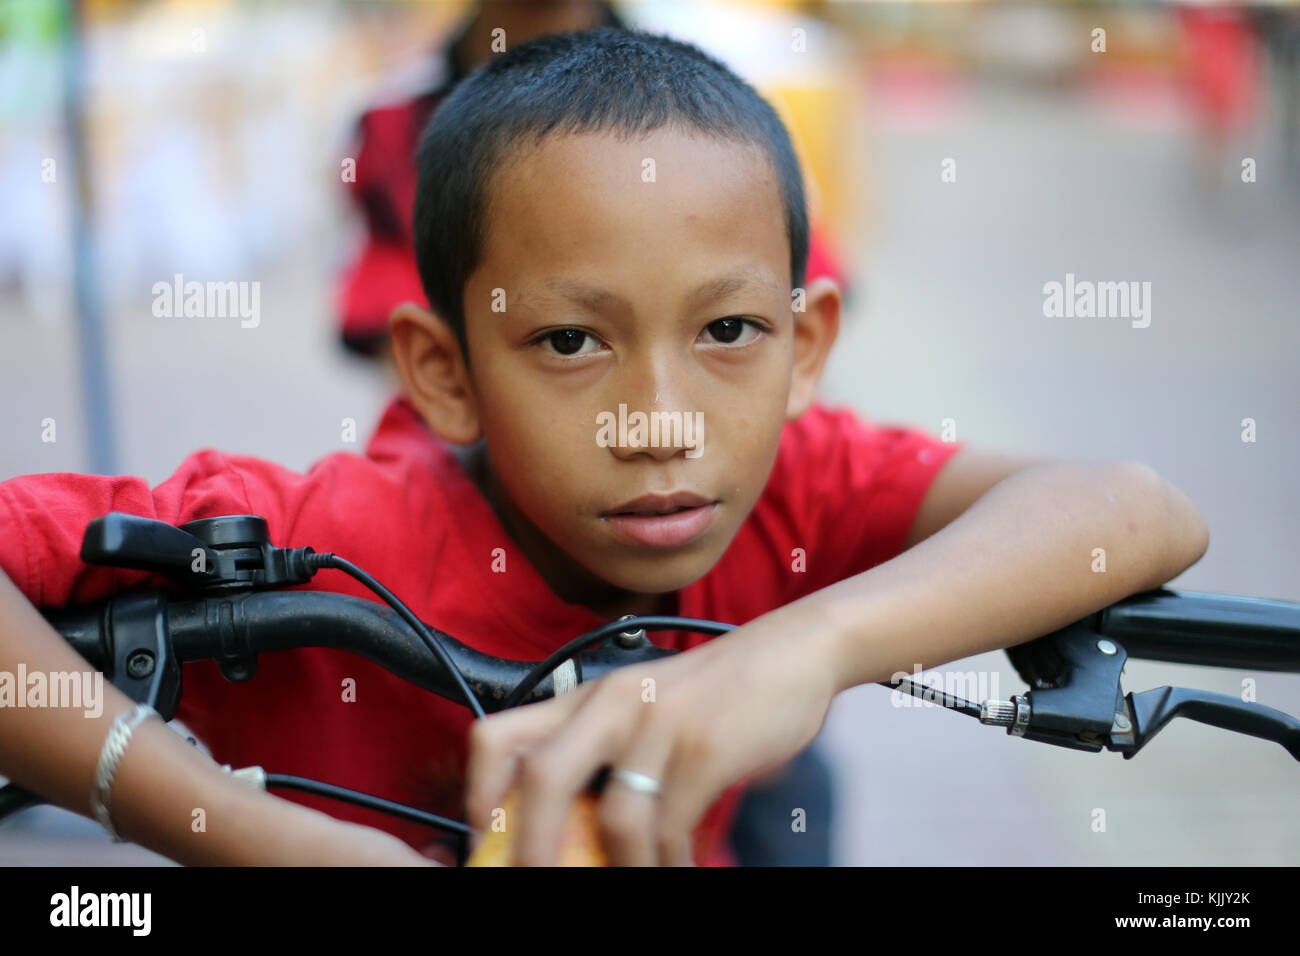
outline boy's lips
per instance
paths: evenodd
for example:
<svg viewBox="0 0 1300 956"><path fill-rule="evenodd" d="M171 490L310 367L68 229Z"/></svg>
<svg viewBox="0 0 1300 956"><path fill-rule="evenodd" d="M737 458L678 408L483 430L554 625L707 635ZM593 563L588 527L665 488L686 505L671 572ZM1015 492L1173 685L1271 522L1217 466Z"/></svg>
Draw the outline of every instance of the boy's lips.
<svg viewBox="0 0 1300 956"><path fill-rule="evenodd" d="M644 548L668 548L684 545L704 532L711 522L718 503L693 493L684 492L668 495L646 495L601 514L602 519L608 523L614 535L625 543Z"/></svg>

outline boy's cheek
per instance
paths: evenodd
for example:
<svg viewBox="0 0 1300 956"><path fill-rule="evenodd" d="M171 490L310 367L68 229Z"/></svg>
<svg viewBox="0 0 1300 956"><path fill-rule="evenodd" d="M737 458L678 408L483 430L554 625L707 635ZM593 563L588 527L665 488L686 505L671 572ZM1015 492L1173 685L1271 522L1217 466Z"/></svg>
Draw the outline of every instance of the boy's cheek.
<svg viewBox="0 0 1300 956"><path fill-rule="evenodd" d="M591 402L576 402L524 384L515 384L501 401L483 403L482 420L496 459L500 459L499 451L513 450L516 454L536 457L540 455L560 461L582 451L596 448L598 409L590 408Z"/></svg>

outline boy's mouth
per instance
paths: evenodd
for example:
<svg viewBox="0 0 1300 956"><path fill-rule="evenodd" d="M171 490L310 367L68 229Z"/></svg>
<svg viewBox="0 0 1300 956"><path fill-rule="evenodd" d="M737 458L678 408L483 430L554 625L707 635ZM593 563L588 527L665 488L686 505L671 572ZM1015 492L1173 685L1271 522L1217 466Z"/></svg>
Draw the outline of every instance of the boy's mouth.
<svg viewBox="0 0 1300 956"><path fill-rule="evenodd" d="M667 548L681 546L696 538L705 531L711 522L718 502L690 492L680 492L667 495L645 495L602 513L601 518L608 523L615 537L627 544L643 548Z"/></svg>

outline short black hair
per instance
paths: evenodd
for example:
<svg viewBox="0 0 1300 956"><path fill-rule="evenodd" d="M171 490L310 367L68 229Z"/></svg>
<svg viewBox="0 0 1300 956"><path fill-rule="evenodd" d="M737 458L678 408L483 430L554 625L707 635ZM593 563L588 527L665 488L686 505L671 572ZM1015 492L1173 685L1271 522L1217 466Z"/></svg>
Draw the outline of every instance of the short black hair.
<svg viewBox="0 0 1300 956"><path fill-rule="evenodd" d="M467 355L463 287L481 258L487 233L490 182L518 148L528 141L537 146L547 134L610 132L626 135L647 133L670 124L718 138L756 145L765 151L775 173L784 206L792 288L803 286L808 256L809 226L801 168L786 128L770 104L727 67L692 44L640 30L603 27L536 38L503 53L472 71L435 109L422 136L417 155L418 180L414 213L414 242L418 269L429 304L452 328Z"/></svg>

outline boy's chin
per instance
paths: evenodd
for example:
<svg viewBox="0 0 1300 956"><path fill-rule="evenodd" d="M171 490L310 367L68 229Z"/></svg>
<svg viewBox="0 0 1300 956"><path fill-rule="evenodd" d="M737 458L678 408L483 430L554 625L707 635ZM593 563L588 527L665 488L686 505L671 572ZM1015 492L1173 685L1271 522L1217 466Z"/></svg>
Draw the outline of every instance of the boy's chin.
<svg viewBox="0 0 1300 956"><path fill-rule="evenodd" d="M623 561L607 561L598 566L597 573L602 580L615 587L634 593L647 595L671 593L686 587L706 575L716 562L707 555L680 555L645 556Z"/></svg>

